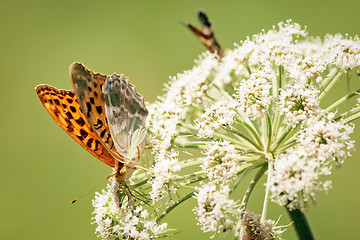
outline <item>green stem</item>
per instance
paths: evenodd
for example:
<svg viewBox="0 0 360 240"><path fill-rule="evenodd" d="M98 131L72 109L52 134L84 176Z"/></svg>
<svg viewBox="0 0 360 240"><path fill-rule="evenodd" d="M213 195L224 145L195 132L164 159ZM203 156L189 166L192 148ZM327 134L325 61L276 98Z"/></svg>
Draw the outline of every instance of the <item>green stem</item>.
<svg viewBox="0 0 360 240"><path fill-rule="evenodd" d="M293 129L293 127L288 125L284 130L282 134L277 140L271 147L272 151L274 151L279 147L281 143L288 135Z"/></svg>
<svg viewBox="0 0 360 240"><path fill-rule="evenodd" d="M248 123L238 118L236 118L236 121L241 124L245 126L248 131L249 129L249 131L253 137L255 137L256 140L261 148L262 150L264 147L263 143L262 141L257 131L256 131L254 126L252 126ZM240 117L242 116L240 115L239 115Z"/></svg>
<svg viewBox="0 0 360 240"><path fill-rule="evenodd" d="M255 147L256 148L260 151L262 151L261 147L245 135L240 132L236 129L231 126L229 126L229 127L225 129L233 133L241 139L247 141L250 145Z"/></svg>
<svg viewBox="0 0 360 240"><path fill-rule="evenodd" d="M204 159L202 158L190 158L192 159L187 159L183 161L179 162L179 164L181 167L181 169L186 168L192 166L198 165L204 162Z"/></svg>
<svg viewBox="0 0 360 240"><path fill-rule="evenodd" d="M131 188L136 188L141 186L147 183L149 179L154 178L156 177L149 177L151 178L147 178L135 184L131 185Z"/></svg>
<svg viewBox="0 0 360 240"><path fill-rule="evenodd" d="M246 167L245 167L238 172L238 176L240 173L240 175L235 182L232 187L229 193L230 195L235 190L242 180L248 173L257 168L263 165L264 166L266 162L264 161L266 160L261 160L257 162L249 166L248 166L244 164Z"/></svg>
<svg viewBox="0 0 360 240"><path fill-rule="evenodd" d="M337 74L341 71L340 70L336 68L332 68L334 69L331 69L329 73L326 78L325 78L323 83L321 87L322 89L326 88L335 76Z"/></svg>
<svg viewBox="0 0 360 240"><path fill-rule="evenodd" d="M332 110L342 103L351 98L357 95L358 96L360 92L360 89L357 90L341 98L326 109L327 113L328 112Z"/></svg>
<svg viewBox="0 0 360 240"><path fill-rule="evenodd" d="M240 234L242 221L243 217L245 213L246 207L251 194L255 186L265 172L267 168L267 165L264 165L264 166L260 168L254 177L251 181L244 195L242 202L240 206L241 213L240 215L240 219L237 224L236 227L236 233Z"/></svg>
<svg viewBox="0 0 360 240"><path fill-rule="evenodd" d="M182 142L184 143L178 142L176 141L174 145L179 148L205 148L207 143L209 142Z"/></svg>
<svg viewBox="0 0 360 240"><path fill-rule="evenodd" d="M326 94L335 84L341 77L341 76L343 72L340 70L337 74L326 87L320 95L318 99L320 101Z"/></svg>
<svg viewBox="0 0 360 240"><path fill-rule="evenodd" d="M249 65L246 65L246 68L249 74L250 76L251 74L252 73L250 68Z"/></svg>
<svg viewBox="0 0 360 240"><path fill-rule="evenodd" d="M156 219L157 224L158 223L170 212L180 204L185 201L192 197L195 193L196 192L192 192L184 196L177 201L172 205L166 208L164 212Z"/></svg>
<svg viewBox="0 0 360 240"><path fill-rule="evenodd" d="M242 211L241 216L243 216L244 212L246 209L247 204L251 194L255 186L260 179L263 175L267 169L267 165L263 165L258 171L254 177L251 181L245 193L240 207L241 211Z"/></svg>
<svg viewBox="0 0 360 240"><path fill-rule="evenodd" d="M348 123L353 121L359 118L360 117L360 113L356 113L358 114L353 115L350 117L344 120L345 123Z"/></svg>
<svg viewBox="0 0 360 240"><path fill-rule="evenodd" d="M244 144L241 142L230 137L228 137L219 133L215 132L213 134L214 137L224 140L228 141L243 148L243 150L247 150L248 148L249 147L245 144Z"/></svg>
<svg viewBox="0 0 360 240"><path fill-rule="evenodd" d="M281 153L286 150L296 145L297 144L298 144L297 140L292 140L287 142L282 146L283 147L277 149L275 153L276 153L276 155Z"/></svg>
<svg viewBox="0 0 360 240"><path fill-rule="evenodd" d="M294 224L293 224L299 240L314 240L314 237L311 231L311 229L304 214L301 210L297 209L293 210L290 210L286 207L288 213Z"/></svg>
<svg viewBox="0 0 360 240"><path fill-rule="evenodd" d="M261 222L264 222L266 219L266 217L268 206L270 195L270 181L273 170L274 160L272 154L268 153L266 156L266 157L268 161L268 168L267 179L265 195L264 200L262 213L261 218Z"/></svg>
<svg viewBox="0 0 360 240"><path fill-rule="evenodd" d="M213 132L213 136L220 139L225 140L239 146L243 148L243 150L247 150L248 149L248 145L244 144L244 143L239 141L235 139L221 134L216 132ZM193 126L183 123L179 123L179 125L189 130L196 131L198 130L193 127Z"/></svg>
<svg viewBox="0 0 360 240"><path fill-rule="evenodd" d="M273 127L272 132L272 139L277 139L277 138L279 131L278 132L280 125L280 121L281 115L278 113L276 108L274 106L274 112L275 114L272 126Z"/></svg>
<svg viewBox="0 0 360 240"><path fill-rule="evenodd" d="M354 115L357 115L360 111L360 107L356 107L347 112L342 114L334 119L336 122L339 121L345 121L349 118Z"/></svg>
<svg viewBox="0 0 360 240"><path fill-rule="evenodd" d="M273 82L273 89L272 94L275 100L276 99L277 99L279 93L279 89L281 89L282 83L282 75L283 67L281 66L279 66L278 71L279 74L278 75L277 81L273 81L272 84Z"/></svg>
<svg viewBox="0 0 360 240"><path fill-rule="evenodd" d="M267 122L267 130L268 128L267 136L268 134L267 142L267 146L265 150L266 152L270 152L270 150L272 139L272 129L271 120L269 115L267 115L266 120L267 118L266 124Z"/></svg>

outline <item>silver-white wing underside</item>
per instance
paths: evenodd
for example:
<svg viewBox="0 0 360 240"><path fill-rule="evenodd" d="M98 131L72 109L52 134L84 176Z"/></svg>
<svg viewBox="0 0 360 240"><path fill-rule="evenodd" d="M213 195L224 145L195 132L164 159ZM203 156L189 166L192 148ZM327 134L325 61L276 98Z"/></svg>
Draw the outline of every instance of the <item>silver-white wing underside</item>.
<svg viewBox="0 0 360 240"><path fill-rule="evenodd" d="M137 146L141 144L146 135L145 121L148 114L148 111L145 106L143 97L138 94L135 87L129 83L128 79L121 75L114 74L108 77L102 88L103 100L111 134L117 150L123 157L127 158L129 154L134 152Z"/></svg>

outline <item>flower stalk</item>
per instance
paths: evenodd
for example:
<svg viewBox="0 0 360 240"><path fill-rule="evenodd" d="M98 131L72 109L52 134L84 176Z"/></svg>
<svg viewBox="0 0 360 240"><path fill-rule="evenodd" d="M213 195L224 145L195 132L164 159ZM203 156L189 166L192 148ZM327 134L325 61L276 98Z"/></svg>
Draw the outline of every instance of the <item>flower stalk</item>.
<svg viewBox="0 0 360 240"><path fill-rule="evenodd" d="M291 220L293 221L293 225L295 229L297 236L299 240L314 240L314 238L309 224L304 213L302 211L298 209L290 210L286 207L286 209L289 215Z"/></svg>

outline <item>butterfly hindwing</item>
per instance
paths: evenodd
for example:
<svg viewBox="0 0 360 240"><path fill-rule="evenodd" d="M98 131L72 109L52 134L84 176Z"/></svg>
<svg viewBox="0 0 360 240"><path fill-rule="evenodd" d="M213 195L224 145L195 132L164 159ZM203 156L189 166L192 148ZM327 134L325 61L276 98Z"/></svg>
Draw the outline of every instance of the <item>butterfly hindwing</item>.
<svg viewBox="0 0 360 240"><path fill-rule="evenodd" d="M143 97L138 94L135 87L129 83L128 79L122 75L113 74L112 76L109 76L102 90L105 109L109 123L111 132L117 149L120 154L126 157L133 141L133 134L138 140L138 144L140 144L144 138L146 133L145 125L145 121L148 114L148 111L145 106Z"/></svg>
<svg viewBox="0 0 360 240"><path fill-rule="evenodd" d="M86 117L91 127L95 134L102 143L107 150L116 158L120 158L119 154L116 150L109 128L105 112L102 96L102 87L105 82L107 78L107 75L96 73L88 69L81 63L75 62L70 67L70 76L72 80L74 86L74 90L79 102L80 106Z"/></svg>
<svg viewBox="0 0 360 240"><path fill-rule="evenodd" d="M114 168L116 161L98 139L95 133L93 132L87 119L81 110L74 91L59 90L49 85L37 85L36 91L39 98L43 105L58 124L64 130L76 141L83 147L98 159L110 166Z"/></svg>

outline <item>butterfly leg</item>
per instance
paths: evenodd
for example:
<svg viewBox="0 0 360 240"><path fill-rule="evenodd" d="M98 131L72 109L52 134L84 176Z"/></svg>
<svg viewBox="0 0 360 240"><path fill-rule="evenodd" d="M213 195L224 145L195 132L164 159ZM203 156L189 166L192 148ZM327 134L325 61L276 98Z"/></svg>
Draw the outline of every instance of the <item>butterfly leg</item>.
<svg viewBox="0 0 360 240"><path fill-rule="evenodd" d="M125 186L124 181L120 181L119 183L118 181L120 188L121 186L121 188L125 193L127 196L129 202L131 198L129 197L133 196L129 188L125 187L126 185Z"/></svg>
<svg viewBox="0 0 360 240"><path fill-rule="evenodd" d="M137 145L138 155L138 160L140 160L140 147L146 149L151 147L156 144L154 143L150 144L152 145L147 146L141 145Z"/></svg>

